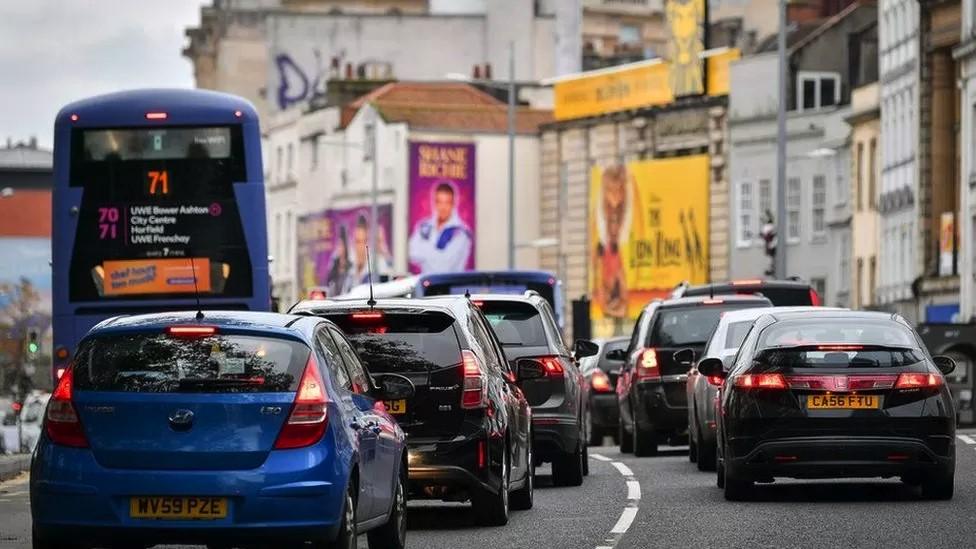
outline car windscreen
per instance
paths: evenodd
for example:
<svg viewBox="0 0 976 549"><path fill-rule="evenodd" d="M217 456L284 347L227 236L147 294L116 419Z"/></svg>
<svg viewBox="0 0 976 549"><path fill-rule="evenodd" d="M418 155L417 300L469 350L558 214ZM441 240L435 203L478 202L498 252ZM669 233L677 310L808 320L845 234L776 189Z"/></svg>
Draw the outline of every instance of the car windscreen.
<svg viewBox="0 0 976 549"><path fill-rule="evenodd" d="M158 332L96 336L84 342L76 355L73 367L75 388L80 390L124 392L183 393L290 392L296 390L310 352L307 346L298 341L264 336L221 334L193 338L175 337Z"/></svg>
<svg viewBox="0 0 976 549"><path fill-rule="evenodd" d="M485 315L503 346L544 346L548 345L542 317L538 309L529 303L509 301L484 301L477 304Z"/></svg>
<svg viewBox="0 0 976 549"><path fill-rule="evenodd" d="M460 345L454 328L455 319L449 315L437 312L412 313L371 312L326 314L322 315L337 324L348 336L370 373L397 373L424 372L455 366L461 363Z"/></svg>
<svg viewBox="0 0 976 549"><path fill-rule="evenodd" d="M724 345L724 349L735 349L739 347L751 328L755 322L754 320L750 320L746 321L736 322L729 324L727 329L726 338Z"/></svg>
<svg viewBox="0 0 976 549"><path fill-rule="evenodd" d="M646 344L649 347L704 346L717 326L723 313L744 308L769 306L766 302L758 301L754 303L745 303L718 305L697 305L679 308L663 308L658 310Z"/></svg>

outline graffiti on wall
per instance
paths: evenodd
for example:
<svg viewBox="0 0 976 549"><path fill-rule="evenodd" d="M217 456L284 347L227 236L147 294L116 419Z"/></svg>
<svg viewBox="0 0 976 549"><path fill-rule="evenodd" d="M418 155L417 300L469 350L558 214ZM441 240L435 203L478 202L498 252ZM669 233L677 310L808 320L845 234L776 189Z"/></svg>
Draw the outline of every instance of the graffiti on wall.
<svg viewBox="0 0 976 549"><path fill-rule="evenodd" d="M361 79L388 80L393 78L392 65L387 62L369 61L359 62L354 68L351 62L344 61L346 55L344 51L339 55L332 57L328 67L322 62L323 56L320 50L313 49L314 67L310 69L297 62L294 56L286 52L276 54L274 58L274 67L277 83L275 87L275 105L283 111L291 106L305 102L318 95L325 93L328 78L356 78Z"/></svg>

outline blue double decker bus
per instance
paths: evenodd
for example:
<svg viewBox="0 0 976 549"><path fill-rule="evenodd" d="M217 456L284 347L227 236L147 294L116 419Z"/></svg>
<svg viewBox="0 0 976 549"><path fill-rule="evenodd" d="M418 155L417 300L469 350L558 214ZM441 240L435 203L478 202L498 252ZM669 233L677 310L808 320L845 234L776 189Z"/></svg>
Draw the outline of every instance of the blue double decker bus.
<svg viewBox="0 0 976 549"><path fill-rule="evenodd" d="M53 216L52 234L54 374L63 370L80 340L94 324L115 315L196 308L198 298L203 309L269 310L270 300L265 203L259 123L256 111L247 100L231 95L201 90L135 90L99 96L69 104L60 111L55 122Z"/></svg>

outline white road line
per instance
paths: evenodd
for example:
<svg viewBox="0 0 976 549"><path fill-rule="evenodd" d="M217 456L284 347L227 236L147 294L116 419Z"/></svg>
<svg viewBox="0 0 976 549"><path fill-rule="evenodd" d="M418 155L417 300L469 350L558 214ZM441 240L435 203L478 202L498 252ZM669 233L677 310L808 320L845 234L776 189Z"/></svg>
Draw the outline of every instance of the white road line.
<svg viewBox="0 0 976 549"><path fill-rule="evenodd" d="M623 534L627 532L632 524L637 515L638 511L638 507L626 507L615 525L611 530L611 534Z"/></svg>
<svg viewBox="0 0 976 549"><path fill-rule="evenodd" d="M599 454L589 454L589 457L595 459L599 461L607 462L611 462L612 460L611 459Z"/></svg>
<svg viewBox="0 0 976 549"><path fill-rule="evenodd" d="M976 440L969 436L964 434L957 434L957 438L958 438L962 441L967 444L972 445L976 444Z"/></svg>
<svg viewBox="0 0 976 549"><path fill-rule="evenodd" d="M628 480L627 483L628 492L627 499L630 500L641 500L641 490L639 482L635 480Z"/></svg>
<svg viewBox="0 0 976 549"><path fill-rule="evenodd" d="M634 475L633 471L626 465L620 462L613 462L611 463L620 473L620 474L626 477L633 477Z"/></svg>

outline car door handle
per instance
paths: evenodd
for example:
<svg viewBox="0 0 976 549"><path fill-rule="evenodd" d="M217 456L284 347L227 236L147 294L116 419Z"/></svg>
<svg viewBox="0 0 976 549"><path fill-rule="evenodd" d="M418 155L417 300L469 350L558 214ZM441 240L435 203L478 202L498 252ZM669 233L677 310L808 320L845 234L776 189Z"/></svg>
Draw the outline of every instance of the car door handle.
<svg viewBox="0 0 976 549"><path fill-rule="evenodd" d="M363 426L359 423L354 421L350 424L350 428L351 428L356 431L363 429Z"/></svg>

